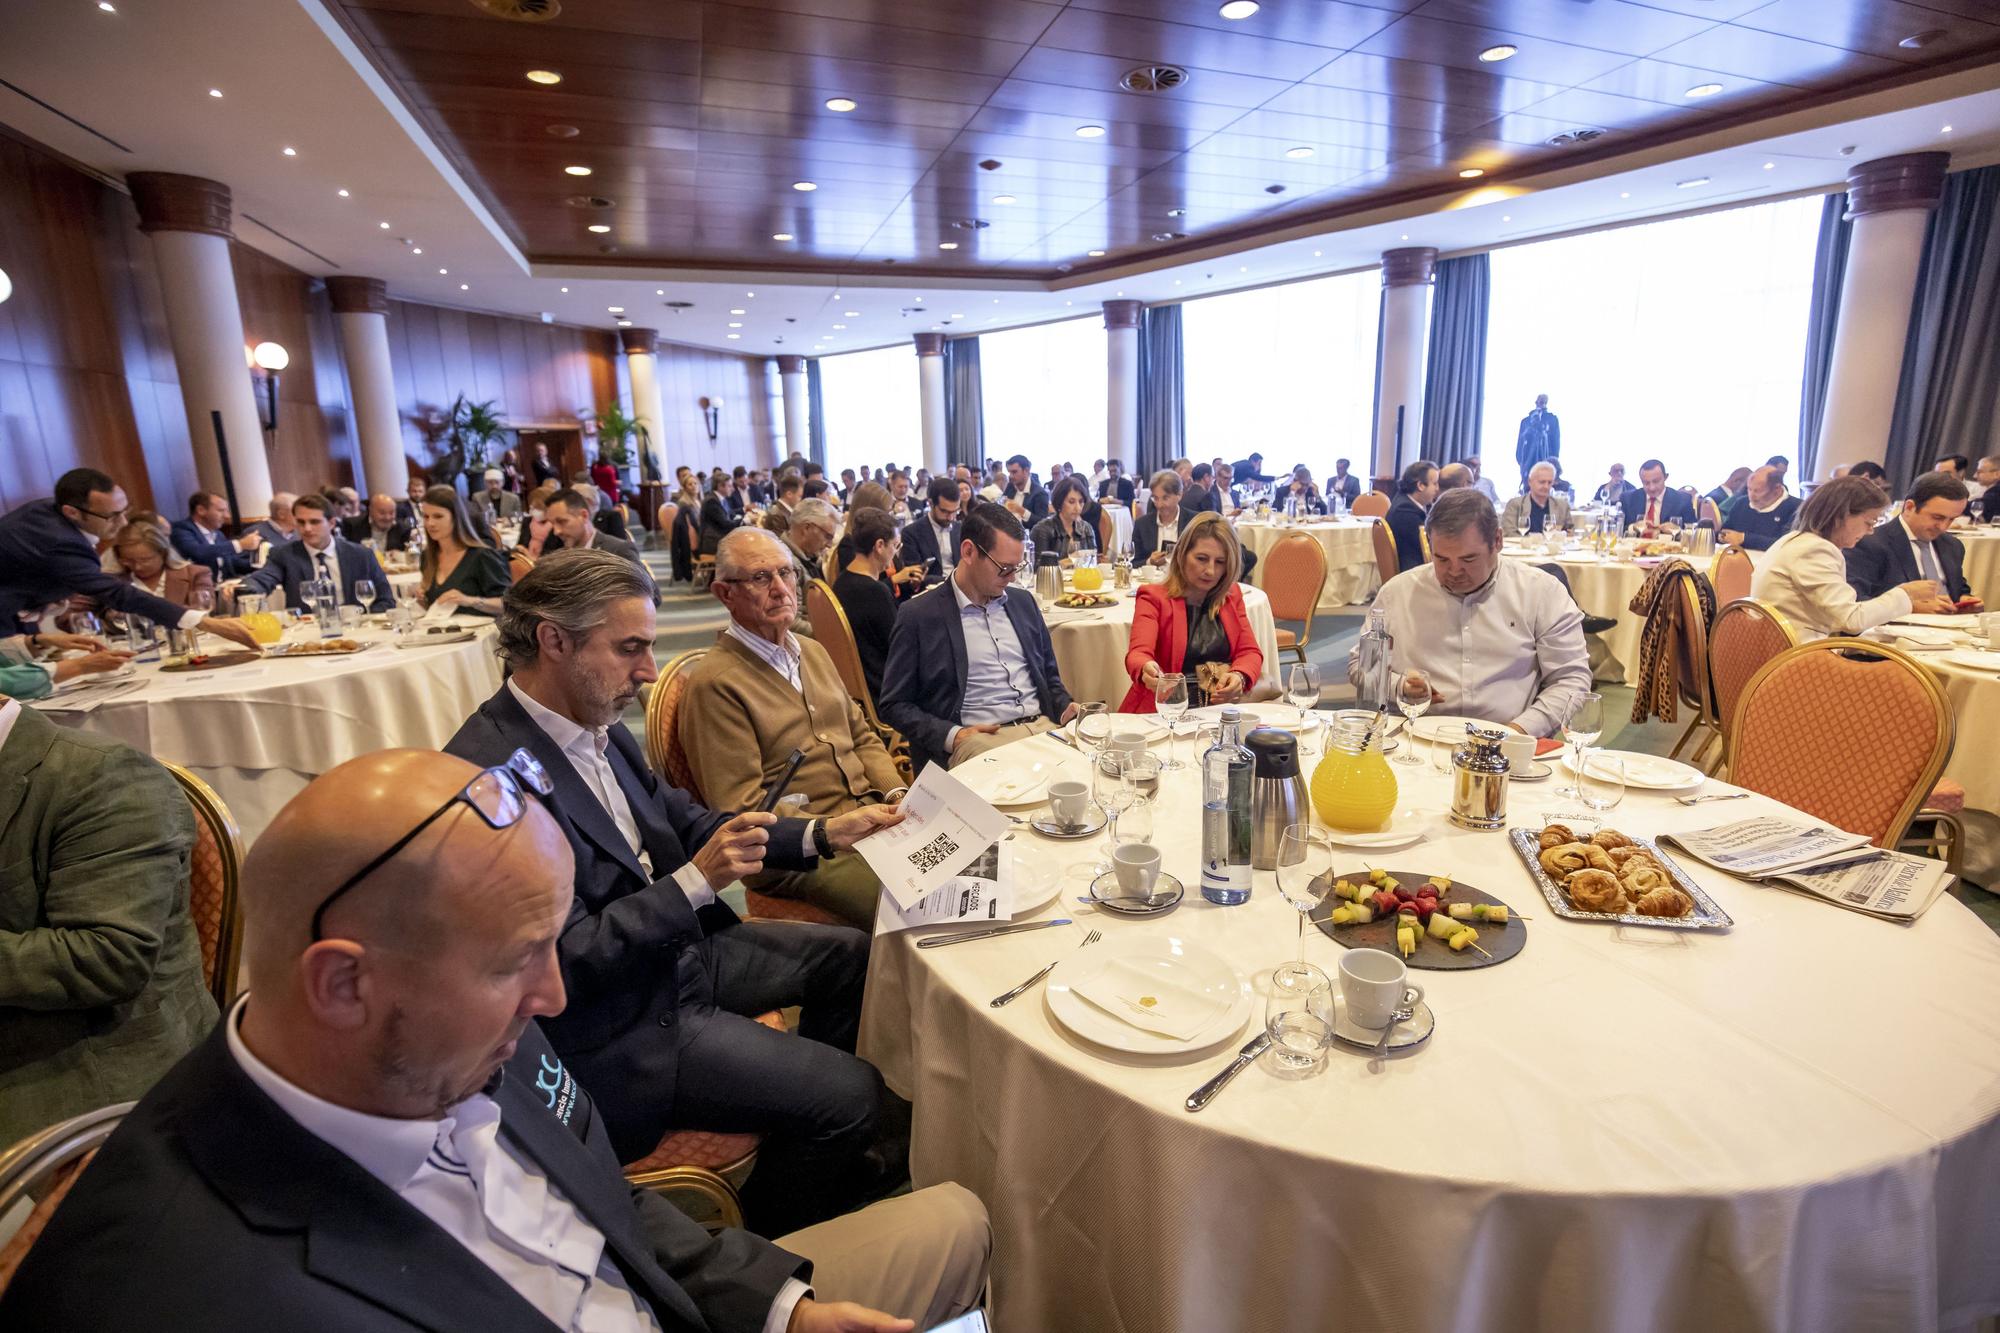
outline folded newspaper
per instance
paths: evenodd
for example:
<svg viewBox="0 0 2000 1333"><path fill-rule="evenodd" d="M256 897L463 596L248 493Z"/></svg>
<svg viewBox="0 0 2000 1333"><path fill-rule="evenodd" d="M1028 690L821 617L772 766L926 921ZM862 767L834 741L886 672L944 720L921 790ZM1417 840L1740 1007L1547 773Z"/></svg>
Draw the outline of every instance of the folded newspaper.
<svg viewBox="0 0 2000 1333"><path fill-rule="evenodd" d="M1845 908L1887 920L1907 922L1918 918L1954 880L1939 861L1874 847L1864 836L1767 815L1705 830L1658 835L1657 841L1674 845L1707 864L1740 877L1808 894Z"/></svg>

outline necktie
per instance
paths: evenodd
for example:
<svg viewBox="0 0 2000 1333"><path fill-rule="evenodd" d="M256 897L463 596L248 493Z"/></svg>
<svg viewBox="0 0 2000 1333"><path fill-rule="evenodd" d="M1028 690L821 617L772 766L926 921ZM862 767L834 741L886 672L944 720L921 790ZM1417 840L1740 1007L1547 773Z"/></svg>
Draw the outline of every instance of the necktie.
<svg viewBox="0 0 2000 1333"><path fill-rule="evenodd" d="M1659 502L1657 498L1649 498L1646 521L1649 526L1657 526L1658 520L1658 510Z"/></svg>
<svg viewBox="0 0 2000 1333"><path fill-rule="evenodd" d="M1920 571L1922 576L1942 586L1944 581L1936 555L1933 543L1920 540L1917 544L1920 554Z"/></svg>
<svg viewBox="0 0 2000 1333"><path fill-rule="evenodd" d="M317 556L319 568L319 579L333 588L336 601L340 600L342 590L329 565L329 553L325 551L320 551Z"/></svg>

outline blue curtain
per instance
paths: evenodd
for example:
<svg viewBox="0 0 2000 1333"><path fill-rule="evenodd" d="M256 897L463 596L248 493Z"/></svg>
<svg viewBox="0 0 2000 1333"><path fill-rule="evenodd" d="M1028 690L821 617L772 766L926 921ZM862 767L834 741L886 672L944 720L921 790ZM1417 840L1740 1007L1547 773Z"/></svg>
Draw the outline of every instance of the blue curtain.
<svg viewBox="0 0 2000 1333"><path fill-rule="evenodd" d="M825 466L827 455L820 361L816 358L807 359L807 382L809 427L808 432L810 460Z"/></svg>
<svg viewBox="0 0 2000 1333"><path fill-rule="evenodd" d="M976 476L982 474L984 465L983 396L979 339L975 337L945 339L944 350L947 460L954 465L963 464L971 468Z"/></svg>
<svg viewBox="0 0 2000 1333"><path fill-rule="evenodd" d="M1143 309L1139 328L1138 447L1136 474L1142 487L1145 479L1185 454L1184 362L1182 332L1182 308L1179 303Z"/></svg>
<svg viewBox="0 0 2000 1333"><path fill-rule="evenodd" d="M1437 262L1431 308L1420 451L1421 458L1442 464L1479 452L1490 289L1488 255L1481 253Z"/></svg>
<svg viewBox="0 0 2000 1333"><path fill-rule="evenodd" d="M1817 242L1802 387L1799 436L1797 446L1798 477L1815 478L1818 443L1823 421L1832 350L1840 312L1840 299L1853 223L1845 217L1849 199L1845 191L1832 194L1824 199Z"/></svg>

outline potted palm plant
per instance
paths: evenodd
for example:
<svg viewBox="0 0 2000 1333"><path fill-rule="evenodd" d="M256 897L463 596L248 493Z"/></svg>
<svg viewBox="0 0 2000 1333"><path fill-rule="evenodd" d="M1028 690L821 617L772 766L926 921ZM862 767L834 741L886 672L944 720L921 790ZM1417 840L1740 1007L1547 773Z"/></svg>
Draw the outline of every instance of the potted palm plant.
<svg viewBox="0 0 2000 1333"><path fill-rule="evenodd" d="M462 392L456 398L447 418L447 434L454 452L461 461L460 469L466 477L468 489L476 489L481 483L482 474L491 464L495 444L505 437L507 430L495 409L495 399L472 403Z"/></svg>
<svg viewBox="0 0 2000 1333"><path fill-rule="evenodd" d="M627 475L632 461L632 446L637 443L642 461L650 457L650 432L641 420L625 412L622 406L615 402L596 412L580 411L578 416L585 421L595 421L597 448L604 458L623 475Z"/></svg>

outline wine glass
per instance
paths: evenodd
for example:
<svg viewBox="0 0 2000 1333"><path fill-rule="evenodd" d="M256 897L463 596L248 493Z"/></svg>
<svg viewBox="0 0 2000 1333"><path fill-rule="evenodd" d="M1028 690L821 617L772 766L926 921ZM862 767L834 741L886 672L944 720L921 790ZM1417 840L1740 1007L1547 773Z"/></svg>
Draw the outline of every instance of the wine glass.
<svg viewBox="0 0 2000 1333"><path fill-rule="evenodd" d="M1422 763L1415 752L1413 723L1428 710L1432 701L1432 686L1426 675L1419 670L1409 669L1399 675L1395 691L1395 702L1409 723L1405 729L1407 741L1394 762L1400 764L1413 766Z"/></svg>
<svg viewBox="0 0 2000 1333"><path fill-rule="evenodd" d="M1305 924L1311 912L1323 902L1331 886L1330 870L1332 857L1330 844L1316 834L1310 823L1288 825L1282 832L1275 859L1276 882L1281 895L1299 914L1297 962L1280 971L1291 973L1306 966L1303 954Z"/></svg>
<svg viewBox="0 0 2000 1333"><path fill-rule="evenodd" d="M1564 737L1572 747L1572 782L1554 794L1559 797L1581 799L1575 775L1581 773L1584 750L1600 738L1603 727L1603 699L1601 693L1591 692L1585 694L1564 726Z"/></svg>
<svg viewBox="0 0 2000 1333"><path fill-rule="evenodd" d="M1322 1065L1332 1041L1334 1004L1332 981L1323 970L1307 964L1287 965L1275 971L1266 1010L1266 1030L1272 1038L1273 1058L1280 1068L1297 1074L1310 1071Z"/></svg>
<svg viewBox="0 0 2000 1333"><path fill-rule="evenodd" d="M1430 746L1431 765L1434 771L1448 779L1452 777L1454 770L1453 756L1457 745L1462 736L1454 737L1440 731L1434 733ZM1414 744L1414 735L1405 738L1409 743Z"/></svg>
<svg viewBox="0 0 2000 1333"><path fill-rule="evenodd" d="M355 582L353 591L355 602L359 604L365 615L372 608L376 595L375 583L370 579L360 579Z"/></svg>
<svg viewBox="0 0 2000 1333"><path fill-rule="evenodd" d="M1161 763L1157 756L1146 753L1125 756L1124 779L1129 798L1121 812L1111 840L1112 846L1128 843L1150 843L1154 835L1154 822Z"/></svg>
<svg viewBox="0 0 2000 1333"><path fill-rule="evenodd" d="M1109 708L1105 702L1078 702L1076 714L1073 720L1072 735L1086 752L1093 752L1100 748L1109 733Z"/></svg>
<svg viewBox="0 0 2000 1333"><path fill-rule="evenodd" d="M1110 835L1105 845L1105 853L1098 863L1098 874L1106 873L1112 868L1109 853L1119 840L1118 822L1120 814L1130 806L1136 796L1136 790L1126 781L1126 768L1130 757L1125 751L1106 749L1099 753L1093 766L1093 801L1106 816Z"/></svg>
<svg viewBox="0 0 2000 1333"><path fill-rule="evenodd" d="M1626 791L1626 779L1623 759L1614 754L1599 752L1587 756L1577 774L1581 802L1595 812L1604 813L1613 810L1621 803Z"/></svg>
<svg viewBox="0 0 2000 1333"><path fill-rule="evenodd" d="M1168 758L1161 768L1168 771L1180 770L1186 767L1176 756L1179 719L1189 710L1187 681L1184 673L1162 674L1155 687L1155 701L1158 712L1166 719L1169 735Z"/></svg>
<svg viewBox="0 0 2000 1333"><path fill-rule="evenodd" d="M1320 700L1320 680L1318 668L1311 663L1302 662L1291 665L1286 679L1287 699L1299 712L1299 726L1304 728L1307 710L1317 708Z"/></svg>

